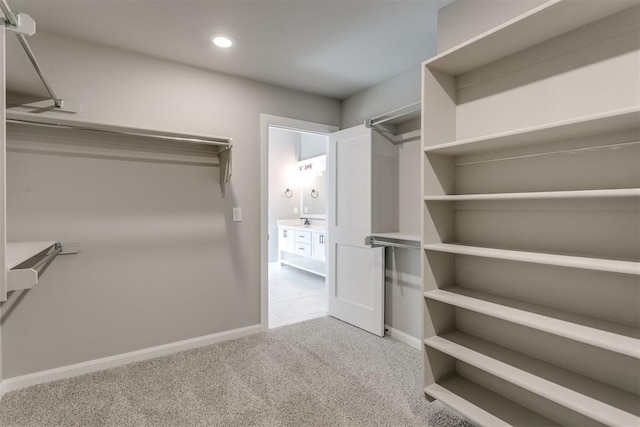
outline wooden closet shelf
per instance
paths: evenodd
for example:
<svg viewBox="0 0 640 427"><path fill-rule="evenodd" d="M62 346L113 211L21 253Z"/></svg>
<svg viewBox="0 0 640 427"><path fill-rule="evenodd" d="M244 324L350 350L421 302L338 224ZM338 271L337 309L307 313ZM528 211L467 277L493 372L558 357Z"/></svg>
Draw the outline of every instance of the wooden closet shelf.
<svg viewBox="0 0 640 427"><path fill-rule="evenodd" d="M627 189L612 189L590 190L547 191L531 192L505 193L475 194L451 195L425 196L424 201L446 201L450 202L461 201L524 200L559 199L605 198L623 198L640 197L640 188L629 188Z"/></svg>
<svg viewBox="0 0 640 427"><path fill-rule="evenodd" d="M547 143L555 141L582 137L590 135L640 128L640 105L559 121L502 132L429 146L424 149L425 153L431 153L447 155L456 155L471 154L521 146Z"/></svg>
<svg viewBox="0 0 640 427"><path fill-rule="evenodd" d="M460 332L453 332L440 336L434 336L424 340L426 346L439 351L526 390L530 391L576 412L608 425L640 425L640 418L637 414L640 410L640 398L636 395L559 367Z"/></svg>
<svg viewBox="0 0 640 427"><path fill-rule="evenodd" d="M10 270L42 252L58 243L55 241L36 241L34 242L21 242L7 243L6 248L6 253L5 257L6 261L6 268Z"/></svg>
<svg viewBox="0 0 640 427"><path fill-rule="evenodd" d="M378 233L373 233L372 236L388 239L402 240L405 241L420 242L422 237L418 234L414 234L401 232L380 232Z"/></svg>
<svg viewBox="0 0 640 427"><path fill-rule="evenodd" d="M552 0L504 23L440 54L422 63L428 68L452 75L458 75L551 39L557 36L638 4L634 0L618 1L606 1L594 2L587 7L577 7L570 1Z"/></svg>
<svg viewBox="0 0 640 427"><path fill-rule="evenodd" d="M547 426L556 426L560 425L506 398L464 378L457 375L427 386L424 390L426 394L446 405L453 408L471 422L480 426L503 427L516 425Z"/></svg>
<svg viewBox="0 0 640 427"><path fill-rule="evenodd" d="M441 289L429 291L424 294L425 298L496 318L607 350L640 359L640 330L620 324L592 318L537 305L457 287L447 289Z"/></svg>
<svg viewBox="0 0 640 427"><path fill-rule="evenodd" d="M425 250L442 252L454 254L499 259L511 261L531 263L599 271L632 275L640 275L640 263L629 261L573 256L511 250L488 248L445 243L427 244L423 246Z"/></svg>

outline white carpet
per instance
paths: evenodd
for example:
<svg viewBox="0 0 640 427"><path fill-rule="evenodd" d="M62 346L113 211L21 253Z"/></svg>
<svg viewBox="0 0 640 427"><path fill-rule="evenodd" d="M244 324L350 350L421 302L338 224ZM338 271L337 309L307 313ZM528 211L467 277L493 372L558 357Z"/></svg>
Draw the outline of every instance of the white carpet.
<svg viewBox="0 0 640 427"><path fill-rule="evenodd" d="M39 385L7 394L0 404L0 424L4 426L374 426L458 426L467 424L441 407L426 400L422 392L419 351L389 338L379 338L330 317L324 317L239 339L70 379Z"/></svg>

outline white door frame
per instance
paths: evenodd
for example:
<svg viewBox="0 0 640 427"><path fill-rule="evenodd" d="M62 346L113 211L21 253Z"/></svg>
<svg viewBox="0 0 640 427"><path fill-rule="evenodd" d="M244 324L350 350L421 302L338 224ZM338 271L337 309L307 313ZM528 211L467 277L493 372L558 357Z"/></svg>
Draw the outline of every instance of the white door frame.
<svg viewBox="0 0 640 427"><path fill-rule="evenodd" d="M268 330L268 308L268 234L269 230L268 225L268 167L269 139L269 128L270 126L311 133L328 134L340 129L336 126L328 125L271 115L262 113L260 116L260 122L261 146L260 153L261 215L260 228L261 232L260 245L261 281L261 331Z"/></svg>

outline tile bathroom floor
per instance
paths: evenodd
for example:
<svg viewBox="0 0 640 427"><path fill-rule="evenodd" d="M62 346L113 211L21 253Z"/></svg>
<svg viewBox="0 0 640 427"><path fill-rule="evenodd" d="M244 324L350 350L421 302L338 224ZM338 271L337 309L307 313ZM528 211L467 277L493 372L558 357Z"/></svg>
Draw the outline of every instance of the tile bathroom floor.
<svg viewBox="0 0 640 427"><path fill-rule="evenodd" d="M288 266L281 266L279 262L269 263L269 327L273 328L327 315L327 292L326 283L323 277Z"/></svg>

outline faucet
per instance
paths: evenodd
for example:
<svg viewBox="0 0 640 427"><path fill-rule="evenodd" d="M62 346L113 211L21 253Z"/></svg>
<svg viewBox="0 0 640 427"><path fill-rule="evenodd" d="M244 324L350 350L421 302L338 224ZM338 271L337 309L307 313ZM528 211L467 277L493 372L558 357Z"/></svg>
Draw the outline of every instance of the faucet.
<svg viewBox="0 0 640 427"><path fill-rule="evenodd" d="M311 223L309 219L310 218L301 218L301 220L305 220L304 221L303 225L311 225Z"/></svg>

